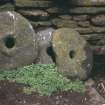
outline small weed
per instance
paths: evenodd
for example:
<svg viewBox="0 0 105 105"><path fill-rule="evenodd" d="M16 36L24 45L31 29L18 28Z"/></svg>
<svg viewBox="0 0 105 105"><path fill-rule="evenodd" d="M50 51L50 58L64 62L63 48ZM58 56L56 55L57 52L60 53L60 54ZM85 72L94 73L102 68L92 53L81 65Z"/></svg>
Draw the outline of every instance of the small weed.
<svg viewBox="0 0 105 105"><path fill-rule="evenodd" d="M48 95L48 96L52 94L54 92L62 91L66 91L70 90L78 92L83 92L84 90L84 86L82 82L78 80L74 81L72 81L68 79L65 77L64 77L57 72L57 69L55 65L48 65L40 64L42 65L36 64L38 65L31 64L33 65L22 67L24 68L20 68L13 70L0 70L0 80L4 80L15 81L17 83L21 83L26 85L30 87L24 87L24 92L28 94L32 94L31 93L36 91L37 92L41 94L39 95Z"/></svg>

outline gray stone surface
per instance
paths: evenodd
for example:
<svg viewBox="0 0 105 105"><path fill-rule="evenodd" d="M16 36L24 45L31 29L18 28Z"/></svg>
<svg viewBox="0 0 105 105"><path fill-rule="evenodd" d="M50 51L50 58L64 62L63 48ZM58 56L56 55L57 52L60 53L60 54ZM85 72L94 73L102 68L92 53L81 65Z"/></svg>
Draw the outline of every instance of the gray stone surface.
<svg viewBox="0 0 105 105"><path fill-rule="evenodd" d="M30 22L33 26L34 28L47 27L51 27L53 25L51 21L30 21Z"/></svg>
<svg viewBox="0 0 105 105"><path fill-rule="evenodd" d="M60 15L59 18L62 19L67 20L71 20L72 18L72 16L67 14L65 15Z"/></svg>
<svg viewBox="0 0 105 105"><path fill-rule="evenodd" d="M74 14L73 19L75 21L85 21L89 19L90 17L87 15L77 15L75 16Z"/></svg>
<svg viewBox="0 0 105 105"><path fill-rule="evenodd" d="M51 43L52 35L52 34L54 31L54 29L52 28L45 28L47 29L39 30L37 33L38 37L36 38L38 38L39 48L39 62L37 63L46 64L50 64L54 63L54 56Z"/></svg>
<svg viewBox="0 0 105 105"><path fill-rule="evenodd" d="M101 6L99 5L103 6L101 5L105 6L105 0L69 0L69 3L73 5L80 6Z"/></svg>
<svg viewBox="0 0 105 105"><path fill-rule="evenodd" d="M94 16L91 20L92 24L96 25L97 26L105 26L105 15L96 15L98 16Z"/></svg>
<svg viewBox="0 0 105 105"><path fill-rule="evenodd" d="M89 34L90 32L90 34L95 33L99 33L97 34L101 33L105 33L105 27L98 27L94 26L91 26L87 27L83 28L85 27L78 27L73 29L77 31L81 34L84 34L85 37L85 34Z"/></svg>
<svg viewBox="0 0 105 105"><path fill-rule="evenodd" d="M46 11L40 10L19 10L18 12L27 17L29 17L30 20L30 18L34 20L36 19L39 20L48 20L49 16L49 15Z"/></svg>
<svg viewBox="0 0 105 105"><path fill-rule="evenodd" d="M52 20L53 25L54 25L58 28L64 27L75 28L77 27L77 23L75 21L63 19L56 18Z"/></svg>
<svg viewBox="0 0 105 105"><path fill-rule="evenodd" d="M102 94L101 96L99 93L94 86L95 86L95 81L91 79L89 79L89 80L85 82L86 91L88 96L90 97L89 101L91 104L92 105L104 105L105 104L105 100L103 96L102 98Z"/></svg>
<svg viewBox="0 0 105 105"><path fill-rule="evenodd" d="M5 12L0 12L0 68L4 68L9 69L18 67L26 65L31 64L37 56L37 47L36 34L35 34L33 29L30 23L23 17L19 14L15 12L12 12L9 11Z"/></svg>
<svg viewBox="0 0 105 105"><path fill-rule="evenodd" d="M16 6L21 7L48 7L52 6L52 1L46 0L15 0Z"/></svg>
<svg viewBox="0 0 105 105"><path fill-rule="evenodd" d="M88 21L83 21L85 22L80 21L76 24L78 24L78 26L85 28L90 27L90 22Z"/></svg>
<svg viewBox="0 0 105 105"><path fill-rule="evenodd" d="M37 28L44 27L42 28L49 27L59 28L62 27L67 27L72 28L76 30L85 38L85 37L88 38L87 35L89 35L89 38L92 34L94 38L91 41L91 38L87 39L86 39L91 45L94 50L95 48L94 52L96 52L97 47L99 49L103 49L104 43L105 40L103 39L95 41L97 37L101 35L103 37L104 37L105 29L105 0L15 0L15 1L14 3L10 1L14 1L14 0L4 0L0 0L0 11L13 10L14 10L20 13L27 18L34 27L35 29ZM97 35L95 39L94 35L93 34ZM98 55L99 50L97 50L98 51L97 53ZM105 54L102 50L103 53L101 54ZM102 44L103 46L101 46ZM97 43L98 42L100 43Z"/></svg>
<svg viewBox="0 0 105 105"><path fill-rule="evenodd" d="M105 7L74 7L76 8L72 8L68 11L72 14L97 14L101 12L102 13L104 13L105 11Z"/></svg>
<svg viewBox="0 0 105 105"><path fill-rule="evenodd" d="M14 8L13 4L9 3L5 3L5 4L0 5L0 12L3 11L13 11L14 9Z"/></svg>
<svg viewBox="0 0 105 105"><path fill-rule="evenodd" d="M22 4L21 8L16 8L17 11L21 13L29 19L31 23L34 27L36 30L36 28L45 27L53 27L59 29L57 28L65 27L72 28L77 31L87 40L94 50L94 52L96 51L97 47L100 48L102 47L98 45L102 45L105 43L104 40L105 39L98 40L98 39L96 40L100 34L103 38L105 31L105 23L104 25L105 18L104 20L105 7L104 2L105 4L105 0L61 0L60 2L55 0L54 1L50 0L39 0L41 1L36 0L32 1L33 0L27 0L25 1L32 2L39 2L41 3L46 6L47 5L43 4L46 1L50 1L51 3L52 4L48 6L50 7L41 7L39 6L36 8L31 5L30 6L27 2L27 6L25 6ZM87 38L94 34L97 35L96 38L93 36L94 38L91 39L90 37L89 39ZM26 3L24 1L20 0L19 1L20 3L22 2ZM37 18L35 18L39 15L41 15ZM88 37L86 36L89 35ZM71 4L73 5L70 5ZM43 15L45 16L42 16Z"/></svg>
<svg viewBox="0 0 105 105"><path fill-rule="evenodd" d="M50 7L52 8L48 8L47 11L48 13L53 14L62 14L69 13L69 9L67 10L66 10L62 8L54 7Z"/></svg>

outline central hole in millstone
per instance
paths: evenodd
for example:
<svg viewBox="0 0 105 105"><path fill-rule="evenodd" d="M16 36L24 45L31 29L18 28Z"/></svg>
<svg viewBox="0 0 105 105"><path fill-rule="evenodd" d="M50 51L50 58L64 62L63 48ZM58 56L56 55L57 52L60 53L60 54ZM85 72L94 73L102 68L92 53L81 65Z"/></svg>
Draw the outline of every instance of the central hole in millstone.
<svg viewBox="0 0 105 105"><path fill-rule="evenodd" d="M10 49L11 48L13 48L15 44L15 38L13 36L9 35L5 37L4 40L5 46Z"/></svg>
<svg viewBox="0 0 105 105"><path fill-rule="evenodd" d="M73 50L72 49L69 53L70 58L73 59L75 56L75 51Z"/></svg>

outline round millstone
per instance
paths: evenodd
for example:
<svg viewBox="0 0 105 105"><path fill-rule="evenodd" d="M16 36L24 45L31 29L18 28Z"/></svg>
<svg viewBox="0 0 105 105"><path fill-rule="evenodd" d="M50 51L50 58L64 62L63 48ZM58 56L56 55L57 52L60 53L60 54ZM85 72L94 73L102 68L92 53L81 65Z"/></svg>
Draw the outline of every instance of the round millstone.
<svg viewBox="0 0 105 105"><path fill-rule="evenodd" d="M5 12L0 12L0 68L5 68L7 69L20 67L26 65L31 64L37 56L37 46L36 35L30 23L23 17L19 14L15 12L12 12L9 11Z"/></svg>
<svg viewBox="0 0 105 105"><path fill-rule="evenodd" d="M51 42L52 36L52 32L53 33L55 29L51 28L45 28L47 29L40 30L37 32L38 38L37 36L39 47L39 62L37 63L46 64L53 64L54 62L54 58L55 60L52 47Z"/></svg>
<svg viewBox="0 0 105 105"><path fill-rule="evenodd" d="M73 29L66 28L63 28L59 29L53 32L52 44L54 52L56 56L56 64L58 68L58 71L65 76L67 76L69 78L77 78L83 80L87 79L89 75L92 68L92 53L91 49L85 40L81 37L80 36L78 32L73 30Z"/></svg>

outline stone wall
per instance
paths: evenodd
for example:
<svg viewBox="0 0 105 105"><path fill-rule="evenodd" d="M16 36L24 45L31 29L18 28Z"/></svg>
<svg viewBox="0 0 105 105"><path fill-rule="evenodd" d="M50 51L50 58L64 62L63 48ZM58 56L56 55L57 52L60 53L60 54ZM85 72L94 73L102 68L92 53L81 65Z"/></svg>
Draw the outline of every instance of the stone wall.
<svg viewBox="0 0 105 105"><path fill-rule="evenodd" d="M14 10L20 13L28 19L36 30L39 28L53 27L56 28L65 27L69 27L74 29L78 31L90 44L95 54L104 54L105 52L105 0L14 0L16 1L10 0L3 0L1 1L0 2L0 11L9 10Z"/></svg>

